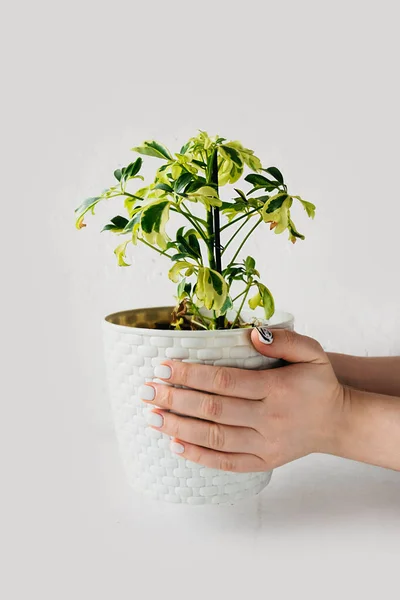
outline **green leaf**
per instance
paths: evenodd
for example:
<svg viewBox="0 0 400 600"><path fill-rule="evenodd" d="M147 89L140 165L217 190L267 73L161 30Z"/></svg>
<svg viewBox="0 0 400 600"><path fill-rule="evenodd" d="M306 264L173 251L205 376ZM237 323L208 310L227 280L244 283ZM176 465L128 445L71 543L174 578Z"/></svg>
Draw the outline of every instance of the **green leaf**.
<svg viewBox="0 0 400 600"><path fill-rule="evenodd" d="M222 156L226 159L230 160L239 167L243 167L243 162L241 157L238 151L235 149L227 145L223 145L219 147L219 151L221 155Z"/></svg>
<svg viewBox="0 0 400 600"><path fill-rule="evenodd" d="M122 176L122 172L121 169L118 169L114 171L114 175L117 180L120 181Z"/></svg>
<svg viewBox="0 0 400 600"><path fill-rule="evenodd" d="M247 203L247 199L245 194L242 190L235 188L234 189L239 195L242 200L246 203Z"/></svg>
<svg viewBox="0 0 400 600"><path fill-rule="evenodd" d="M132 151L138 152L140 154L146 155L163 159L173 160L171 155L169 151L166 147L159 143L153 140L149 141L145 141L142 146L132 148Z"/></svg>
<svg viewBox="0 0 400 600"><path fill-rule="evenodd" d="M183 172L175 182L174 189L175 193L179 194L185 191L186 186L193 180L193 176L191 173Z"/></svg>
<svg viewBox="0 0 400 600"><path fill-rule="evenodd" d="M124 217L118 215L112 219L110 223L105 226L102 230L102 232L108 230L116 232L122 232L127 224L128 224L128 220Z"/></svg>
<svg viewBox="0 0 400 600"><path fill-rule="evenodd" d="M262 170L268 173L277 180L280 184L284 184L284 179L282 174L278 168L274 167L270 167Z"/></svg>
<svg viewBox="0 0 400 600"><path fill-rule="evenodd" d="M245 181L246 181L252 184L258 188L256 189L261 189L261 188L265 189L267 187L273 186L272 189L274 189L278 187L275 182L272 181L264 176L260 174L250 174L245 177Z"/></svg>
<svg viewBox="0 0 400 600"><path fill-rule="evenodd" d="M135 161L131 163L121 171L122 177L125 181L131 178L134 178L140 170L142 165L142 158L138 157Z"/></svg>
<svg viewBox="0 0 400 600"><path fill-rule="evenodd" d="M266 203L265 210L266 213L272 213L281 208L283 204L283 203L288 197L289 196L285 193L281 193L277 195L270 198L268 202Z"/></svg>
<svg viewBox="0 0 400 600"><path fill-rule="evenodd" d="M173 192L173 188L167 184L161 183L157 183L154 188L154 189L158 189L171 193Z"/></svg>
<svg viewBox="0 0 400 600"><path fill-rule="evenodd" d="M170 202L167 200L161 199L145 206L141 213L140 225L143 237L147 242L153 245L157 245L164 250L167 244L167 237L165 231L165 226L169 217L169 210Z"/></svg>
<svg viewBox="0 0 400 600"><path fill-rule="evenodd" d="M225 315L228 311L233 309L233 303L229 295L226 299L220 310L220 315Z"/></svg>
<svg viewBox="0 0 400 600"><path fill-rule="evenodd" d="M249 256L244 260L245 267L247 272L250 272L254 270L255 268L255 260L253 257Z"/></svg>

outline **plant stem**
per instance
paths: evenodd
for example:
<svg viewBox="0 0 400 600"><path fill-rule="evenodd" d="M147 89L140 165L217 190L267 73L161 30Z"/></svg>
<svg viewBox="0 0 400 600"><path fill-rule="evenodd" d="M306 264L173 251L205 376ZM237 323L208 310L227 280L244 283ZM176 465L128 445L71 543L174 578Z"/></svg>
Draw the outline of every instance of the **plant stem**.
<svg viewBox="0 0 400 600"><path fill-rule="evenodd" d="M207 236L206 234L198 224L193 219L195 218L189 213L187 213L181 209L180 208L171 206L171 210L180 214L186 218L192 225L196 230L207 245Z"/></svg>
<svg viewBox="0 0 400 600"><path fill-rule="evenodd" d="M160 254L165 256L171 259L173 257L165 251L163 251L152 245L142 238L138 238L138 240L142 242L146 245Z"/></svg>
<svg viewBox="0 0 400 600"><path fill-rule="evenodd" d="M250 279L250 282L248 282L246 288L243 293L244 293L244 296L242 301L235 318L232 324L231 329L234 328L239 318L248 294L251 286L252 281Z"/></svg>
<svg viewBox="0 0 400 600"><path fill-rule="evenodd" d="M257 209L253 209L253 210L249 212L244 214L233 220L221 227L221 232L225 229L229 227L242 219L250 216L259 211L258 207Z"/></svg>
<svg viewBox="0 0 400 600"><path fill-rule="evenodd" d="M222 275L221 241L220 240L220 212L218 207L212 207L207 215L208 229L210 236L209 256L210 268ZM218 194L219 190L218 171L218 148L216 145L211 156L210 166L208 174L208 183L212 184ZM216 318L216 329L224 329L225 319L223 315Z"/></svg>
<svg viewBox="0 0 400 600"><path fill-rule="evenodd" d="M239 294L233 299L232 298L232 302L234 302L243 295L246 291L246 289Z"/></svg>
<svg viewBox="0 0 400 600"><path fill-rule="evenodd" d="M234 256L231 261L233 263L237 257L239 253L249 237L262 221L262 218L260 218L257 222L251 229L247 234L240 245L239 246Z"/></svg>
<svg viewBox="0 0 400 600"><path fill-rule="evenodd" d="M227 248L244 226L247 224L248 220L245 220L233 235L230 239L225 245L223 251L220 253L223 255Z"/></svg>

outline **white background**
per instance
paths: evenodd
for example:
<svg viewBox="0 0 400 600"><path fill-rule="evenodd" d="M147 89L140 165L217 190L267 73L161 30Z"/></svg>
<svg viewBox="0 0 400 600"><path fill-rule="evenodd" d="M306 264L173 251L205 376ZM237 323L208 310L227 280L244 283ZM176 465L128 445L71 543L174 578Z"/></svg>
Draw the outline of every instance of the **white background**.
<svg viewBox="0 0 400 600"><path fill-rule="evenodd" d="M317 337L326 348L365 355L400 354L399 265L399 71L398 2L371 2L225 2L43 2L9 4L2 12L2 237L2 320L3 362L1 406L1 585L4 600L46 599L209 598L398 598L398 567L400 555L400 479L397 473L323 456L308 457L276 471L269 488L257 499L234 508L201 510L149 503L133 495L125 484L118 457L104 383L100 321L110 311L143 305L171 302L174 287L166 279L167 263L138 247L130 269L117 269L112 251L116 240L98 231L116 207L102 208L83 232L74 231L73 210L83 198L94 195L112 183L112 170L133 158L130 147L153 137L176 149L199 128L238 140L255 149L265 164L276 164L285 174L291 189L319 207L316 220L310 223L300 211L296 223L308 238L292 247L287 240L263 231L249 245L280 308L295 313L298 330Z"/></svg>

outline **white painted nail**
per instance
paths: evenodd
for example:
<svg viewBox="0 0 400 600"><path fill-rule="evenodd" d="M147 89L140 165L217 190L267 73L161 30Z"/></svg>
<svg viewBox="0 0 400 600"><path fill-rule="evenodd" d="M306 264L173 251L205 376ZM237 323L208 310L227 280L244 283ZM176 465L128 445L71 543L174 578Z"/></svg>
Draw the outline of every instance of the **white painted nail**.
<svg viewBox="0 0 400 600"><path fill-rule="evenodd" d="M170 379L172 374L172 371L170 367L166 365L157 365L154 369L154 373L155 377L162 379Z"/></svg>
<svg viewBox="0 0 400 600"><path fill-rule="evenodd" d="M184 446L180 443L175 442L171 442L170 447L171 451L175 453L180 454L184 452L185 450Z"/></svg>
<svg viewBox="0 0 400 600"><path fill-rule="evenodd" d="M263 344L267 344L267 345L271 344L274 340L272 332L267 328L265 327L257 327L257 330L259 335L259 339Z"/></svg>
<svg viewBox="0 0 400 600"><path fill-rule="evenodd" d="M151 412L147 414L147 422L148 424L159 428L162 427L164 421L163 416L157 413Z"/></svg>
<svg viewBox="0 0 400 600"><path fill-rule="evenodd" d="M154 387L147 385L141 385L138 390L138 395L140 399L150 401L154 400L155 396L155 391Z"/></svg>

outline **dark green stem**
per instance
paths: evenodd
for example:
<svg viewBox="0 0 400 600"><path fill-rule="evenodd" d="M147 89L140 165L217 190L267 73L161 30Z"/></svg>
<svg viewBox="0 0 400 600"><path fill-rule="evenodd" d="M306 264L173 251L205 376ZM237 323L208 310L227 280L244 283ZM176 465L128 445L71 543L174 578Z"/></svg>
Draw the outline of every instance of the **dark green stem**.
<svg viewBox="0 0 400 600"><path fill-rule="evenodd" d="M208 229L210 238L209 255L210 268L222 275L222 267L220 231L220 212L218 207L212 207L207 215ZM218 194L219 189L218 172L218 147L215 147L211 156L208 172L207 183L211 184ZM216 318L216 325L217 329L223 329L225 321L224 315Z"/></svg>

